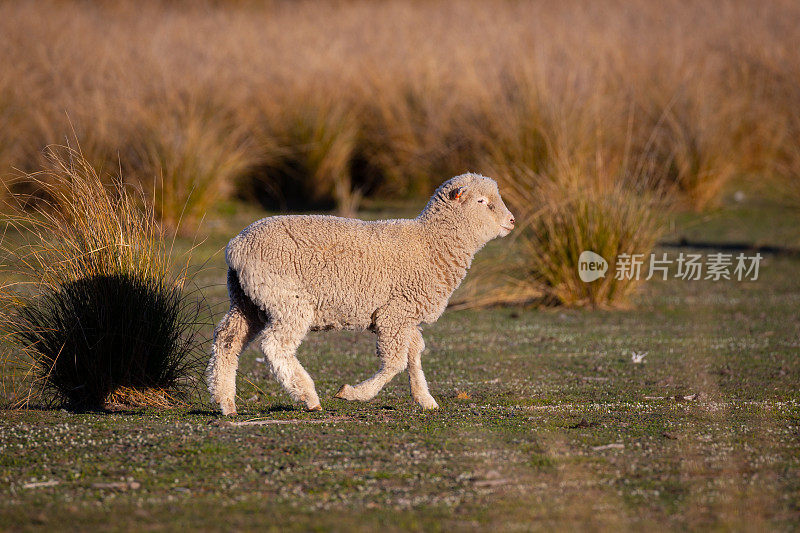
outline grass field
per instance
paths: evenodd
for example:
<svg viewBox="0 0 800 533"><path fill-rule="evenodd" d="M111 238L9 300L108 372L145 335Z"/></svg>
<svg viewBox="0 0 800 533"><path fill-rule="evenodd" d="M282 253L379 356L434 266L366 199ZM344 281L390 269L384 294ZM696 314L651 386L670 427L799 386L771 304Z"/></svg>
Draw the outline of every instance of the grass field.
<svg viewBox="0 0 800 533"><path fill-rule="evenodd" d="M76 413L58 410L0 412L0 530L171 529L384 530L563 530L581 527L592 529L795 530L800 522L800 317L800 255L796 254L798 212L754 202L732 205L708 213L677 215L668 242L752 243L784 249L765 255L758 281L655 281L644 284L631 310L611 311L517 308L446 312L437 324L427 327L424 366L441 410L424 413L412 404L404 374L397 378L370 404L352 404L330 398L340 385L367 377L377 366L370 333L334 332L312 334L300 348L300 359L315 379L325 411L311 414L293 406L251 349L245 353L239 378L240 416L229 422L203 401L175 411ZM209 238L195 254L198 261L210 259L199 280L219 316L225 305L221 248L231 234L259 214L248 208L214 217ZM643 363L633 364L630 352L648 352ZM481 254L490 257L504 244L496 242ZM669 254L688 250L686 246L664 248ZM478 275L483 263L478 259L470 275Z"/></svg>

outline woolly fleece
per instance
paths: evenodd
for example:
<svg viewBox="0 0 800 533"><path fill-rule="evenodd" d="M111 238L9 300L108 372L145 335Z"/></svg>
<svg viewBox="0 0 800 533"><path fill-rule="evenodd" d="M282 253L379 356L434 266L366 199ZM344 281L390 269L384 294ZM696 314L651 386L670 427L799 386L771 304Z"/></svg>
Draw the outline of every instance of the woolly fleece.
<svg viewBox="0 0 800 533"><path fill-rule="evenodd" d="M382 364L375 375L356 386L344 385L335 396L349 400L370 400L390 380L407 366L412 396L424 409L438 407L429 390L420 364L424 345L419 324L435 322L444 311L451 295L464 278L474 256L489 240L509 234L515 221L503 202L495 180L471 173L452 178L441 185L417 218L373 222L318 215L276 216L256 221L231 240L226 248L230 309L216 329L207 377L210 392L225 414L235 414L235 380L239 354L256 337L273 374L295 400L314 410L321 408L313 382L294 354L309 330L346 329L369 330L377 333L377 352Z"/></svg>

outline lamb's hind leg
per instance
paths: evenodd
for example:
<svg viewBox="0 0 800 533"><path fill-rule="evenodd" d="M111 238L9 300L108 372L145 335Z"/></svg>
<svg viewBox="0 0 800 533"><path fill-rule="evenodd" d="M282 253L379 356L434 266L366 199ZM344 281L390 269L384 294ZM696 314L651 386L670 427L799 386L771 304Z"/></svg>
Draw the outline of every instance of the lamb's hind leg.
<svg viewBox="0 0 800 533"><path fill-rule="evenodd" d="M219 404L224 415L236 415L235 401L236 381L236 373L241 352L263 326L263 321L258 315L257 310L234 303L228 312L215 330L212 348L212 355L206 371L206 376L208 387L214 401Z"/></svg>
<svg viewBox="0 0 800 533"><path fill-rule="evenodd" d="M208 387L214 401L220 405L224 415L236 415L235 397L236 377L239 356L245 347L264 326L264 319L255 305L244 293L239 283L235 270L228 269L227 283L231 306L229 311L215 329L211 357L206 372L206 376Z"/></svg>
<svg viewBox="0 0 800 533"><path fill-rule="evenodd" d="M378 371L371 377L355 386L343 385L334 397L343 399L366 401L375 397L380 391L393 377L406 368L408 360L407 356L410 337L415 327L396 330L378 330L377 351L382 363Z"/></svg>
<svg viewBox="0 0 800 533"><path fill-rule="evenodd" d="M438 404L429 392L428 385L421 366L421 355L425 346L420 330L416 327L410 338L408 353L408 369L411 394L415 401L424 409L434 409L438 408Z"/></svg>
<svg viewBox="0 0 800 533"><path fill-rule="evenodd" d="M261 348L270 367L271 372L276 379L286 390L295 401L303 402L308 410L322 410L313 381L296 357L296 351L308 331L309 323L288 322L276 318L263 333L261 341Z"/></svg>

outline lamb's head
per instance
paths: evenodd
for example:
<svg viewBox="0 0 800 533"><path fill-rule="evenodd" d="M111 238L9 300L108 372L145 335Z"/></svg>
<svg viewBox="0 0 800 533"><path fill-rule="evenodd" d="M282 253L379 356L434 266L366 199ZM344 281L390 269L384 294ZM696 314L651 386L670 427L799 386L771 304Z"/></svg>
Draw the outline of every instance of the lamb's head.
<svg viewBox="0 0 800 533"><path fill-rule="evenodd" d="M436 191L420 216L425 219L435 219L439 218L455 222L464 232L470 232L480 246L495 238L508 235L514 229L515 219L502 200L497 184L493 179L476 174L468 173L453 178L443 183Z"/></svg>

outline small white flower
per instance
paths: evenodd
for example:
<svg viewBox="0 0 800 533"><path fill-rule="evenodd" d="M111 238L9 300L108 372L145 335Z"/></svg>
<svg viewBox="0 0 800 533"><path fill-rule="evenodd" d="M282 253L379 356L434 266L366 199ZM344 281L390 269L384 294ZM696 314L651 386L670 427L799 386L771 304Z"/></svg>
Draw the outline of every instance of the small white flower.
<svg viewBox="0 0 800 533"><path fill-rule="evenodd" d="M631 353L631 357L632 363L637 364L639 364L643 362L645 357L648 355L648 352L643 352L637 353L636 351L632 351Z"/></svg>

